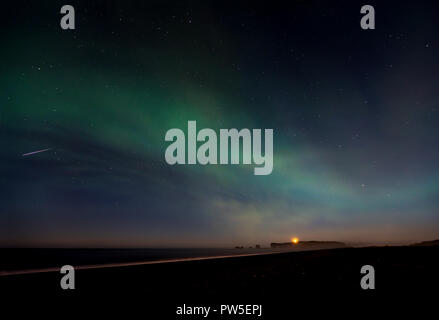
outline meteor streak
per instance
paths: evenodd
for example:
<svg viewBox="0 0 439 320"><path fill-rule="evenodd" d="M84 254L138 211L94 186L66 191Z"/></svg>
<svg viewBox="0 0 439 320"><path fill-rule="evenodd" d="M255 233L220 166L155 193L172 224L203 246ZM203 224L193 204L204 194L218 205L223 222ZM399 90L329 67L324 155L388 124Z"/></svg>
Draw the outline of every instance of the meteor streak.
<svg viewBox="0 0 439 320"><path fill-rule="evenodd" d="M48 149L39 150L23 154L22 156L25 157L23 156L27 156L43 152L51 150L53 148L46 148Z"/></svg>

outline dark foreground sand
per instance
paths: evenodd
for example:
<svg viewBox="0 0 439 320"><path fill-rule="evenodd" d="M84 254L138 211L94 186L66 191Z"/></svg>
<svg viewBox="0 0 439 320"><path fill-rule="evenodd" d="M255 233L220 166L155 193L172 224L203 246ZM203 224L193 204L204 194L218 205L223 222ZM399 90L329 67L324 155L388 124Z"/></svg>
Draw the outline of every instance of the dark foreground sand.
<svg viewBox="0 0 439 320"><path fill-rule="evenodd" d="M306 303L319 306L326 301L336 301L345 304L349 299L359 301L366 299L379 298L388 300L392 297L403 295L420 297L430 295L439 289L439 247L424 247L384 247L352 248L285 253L265 255L151 265L141 265L76 271L76 289L70 292L61 290L59 283L61 276L58 272L52 272L0 277L0 289L10 295L19 294L33 295L37 299L58 296L79 299L86 297L88 301L107 298L111 301L115 301L132 303L131 307L141 307L145 314L160 313L163 318L175 318L175 310L177 305L188 304L196 305L232 303L239 304L263 304L265 319L277 318L279 314L292 315ZM374 266L376 273L376 291L365 291L360 288L360 267L367 264ZM111 305L104 304L104 308L111 311Z"/></svg>

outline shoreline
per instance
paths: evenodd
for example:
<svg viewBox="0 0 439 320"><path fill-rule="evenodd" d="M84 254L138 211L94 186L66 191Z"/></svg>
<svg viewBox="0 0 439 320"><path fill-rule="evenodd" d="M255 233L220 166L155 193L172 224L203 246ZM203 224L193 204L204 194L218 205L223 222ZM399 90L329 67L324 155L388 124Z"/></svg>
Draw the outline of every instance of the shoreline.
<svg viewBox="0 0 439 320"><path fill-rule="evenodd" d="M164 259L147 261L131 262L109 263L98 264L82 265L73 266L75 270L101 269L106 268L113 268L122 267L137 266L158 264L173 263L184 262L197 261L232 258L267 255L297 252L310 251L312 250L282 250L284 251L266 252L252 253L240 254L196 257ZM0 271L0 277L8 276L28 274L32 274L54 272L59 272L61 267L50 267L46 268L42 268L28 269L5 271Z"/></svg>

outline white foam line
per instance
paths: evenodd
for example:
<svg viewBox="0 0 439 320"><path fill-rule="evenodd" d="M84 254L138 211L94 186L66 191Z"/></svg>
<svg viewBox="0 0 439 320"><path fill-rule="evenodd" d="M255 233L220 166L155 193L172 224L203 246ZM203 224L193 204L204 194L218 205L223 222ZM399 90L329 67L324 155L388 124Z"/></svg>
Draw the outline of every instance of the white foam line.
<svg viewBox="0 0 439 320"><path fill-rule="evenodd" d="M86 265L74 266L75 270L96 269L105 268L122 267L133 266L146 265L167 263L171 263L192 261L196 261L228 258L239 257L266 255L282 253L291 252L296 252L294 251L277 251L275 252L256 253L216 256L199 257L189 258L182 258L168 259L149 261L137 262L121 263L117 263L94 265ZM33 269L24 270L4 271L0 271L0 276L20 275L25 274L45 273L50 272L59 272L60 268L53 267L49 268Z"/></svg>

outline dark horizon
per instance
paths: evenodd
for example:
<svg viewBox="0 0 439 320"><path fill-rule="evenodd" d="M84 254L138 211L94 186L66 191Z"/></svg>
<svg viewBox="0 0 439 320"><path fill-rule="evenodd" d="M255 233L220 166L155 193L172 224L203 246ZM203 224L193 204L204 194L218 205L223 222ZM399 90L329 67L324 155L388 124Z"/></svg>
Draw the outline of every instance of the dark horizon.
<svg viewBox="0 0 439 320"><path fill-rule="evenodd" d="M276 243L276 241L266 243L262 242L250 243L240 243L222 244L206 246L199 245L197 246L183 246L175 244L150 246L146 245L127 245L123 246L111 245L97 245L95 246L91 245L85 246L87 245L80 246L68 245L61 242L56 245L51 244L31 246L27 245L7 245L0 246L0 249L80 249L129 249L205 249L235 249L239 247L246 249L256 249L256 245L260 245L263 248L270 248L270 243ZM340 242L352 247L383 246L407 246L426 242L437 241L439 237L435 238L429 238L412 241L371 241L367 242L361 241L353 241L333 240L329 239L325 240L317 239L301 239L300 242L311 242L315 241L320 242ZM280 241L277 243L287 243L288 239L284 241Z"/></svg>

